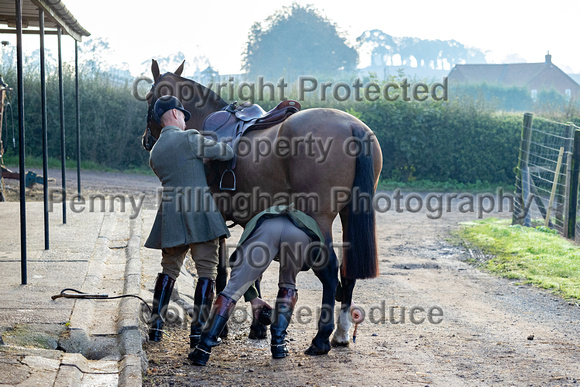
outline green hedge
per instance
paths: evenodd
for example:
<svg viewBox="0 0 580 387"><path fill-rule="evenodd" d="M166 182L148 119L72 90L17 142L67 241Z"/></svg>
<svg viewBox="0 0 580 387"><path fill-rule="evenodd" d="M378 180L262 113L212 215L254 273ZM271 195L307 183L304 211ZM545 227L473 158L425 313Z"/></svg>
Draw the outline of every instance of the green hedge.
<svg viewBox="0 0 580 387"><path fill-rule="evenodd" d="M81 74L79 82L80 86L80 97L81 162L87 161L108 167L122 170L140 168L147 165L148 153L140 146L141 136L145 128L147 109L146 102L136 100L132 95L130 82L119 82L106 73ZM42 133L40 87L40 77L35 71L26 71L24 79L25 130L26 156L42 157ZM46 82L47 100L48 153L51 158L60 159L61 138L58 76L53 72L48 74ZM76 122L75 82L73 69L65 68L63 79L64 89L64 104L66 155L68 160L76 159L77 147ZM17 83L14 69L5 69L3 73L4 79L14 90L9 97L13 108L6 111L2 136L6 157L18 155L18 107L16 87ZM12 127L14 127L17 147L12 147Z"/></svg>
<svg viewBox="0 0 580 387"><path fill-rule="evenodd" d="M523 115L495 114L473 103L391 102L380 99L375 102L328 102L304 101L303 107L334 107L351 112L363 120L376 134L382 148L384 160L382 178L403 181L426 179L434 181L456 181L460 183L472 183L483 182L503 184L513 184ZM118 82L106 73L87 72L81 74L80 86L81 134L82 160L117 169L147 168L148 154L139 144L145 127L147 104L132 97L130 82ZM31 156L41 157L40 89L38 73L27 71L25 79L26 153ZM49 157L60 158L60 129L58 103L58 84L56 74L52 71L47 79L48 107ZM72 69L65 67L65 112L68 158L74 159L76 154L76 118L74 96L74 79ZM11 146L10 116L7 112L3 134L7 156L17 154L18 149ZM4 70L4 79L13 87L17 84L13 70ZM17 132L16 92L12 97L14 125ZM274 103L263 103L265 108L270 108Z"/></svg>
<svg viewBox="0 0 580 387"><path fill-rule="evenodd" d="M382 177L402 181L425 179L436 181L447 181L454 180L461 183L487 182L492 183L512 183L515 177L514 171L517 161L522 121L522 115L497 114L468 105L422 102L388 102L379 100L373 103L363 103L353 106L354 110L360 113L360 117L376 134L383 151L383 166Z"/></svg>

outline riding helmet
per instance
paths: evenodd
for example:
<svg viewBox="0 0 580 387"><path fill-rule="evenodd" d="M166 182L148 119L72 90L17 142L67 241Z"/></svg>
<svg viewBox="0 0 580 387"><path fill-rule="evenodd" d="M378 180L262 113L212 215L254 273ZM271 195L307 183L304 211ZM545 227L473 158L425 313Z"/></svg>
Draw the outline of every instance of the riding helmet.
<svg viewBox="0 0 580 387"><path fill-rule="evenodd" d="M190 112L185 109L179 99L173 96L168 95L164 95L156 101L154 107L155 119L159 125L160 121L162 115L166 112L170 110L175 109L182 111L184 113L186 122L190 119L191 115Z"/></svg>

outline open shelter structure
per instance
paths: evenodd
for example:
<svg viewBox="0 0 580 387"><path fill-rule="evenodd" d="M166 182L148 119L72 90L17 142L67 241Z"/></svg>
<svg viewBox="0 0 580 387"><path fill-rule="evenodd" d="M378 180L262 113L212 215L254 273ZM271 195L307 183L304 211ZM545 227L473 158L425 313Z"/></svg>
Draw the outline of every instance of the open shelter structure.
<svg viewBox="0 0 580 387"><path fill-rule="evenodd" d="M80 196L80 137L78 57L78 43L83 37L90 36L89 32L82 27L61 0L0 0L0 35L7 34L16 34L17 40L17 81L16 90L18 98L19 158L21 258L21 284L27 284L27 271L26 267L27 255L26 243L25 152L24 94L23 85L23 44L22 35L27 34L39 34L40 56L40 73L42 108L40 114L42 114L43 172L44 180L44 225L45 249L49 249L48 201L47 134L46 78L45 69L45 35L57 35L58 43L59 106L60 110L61 155L63 203L66 203L66 167L64 113L64 106L62 49L61 40L63 34L72 37L75 41L75 75L76 109L77 153L77 172L78 192ZM66 223L66 205L63 205L63 223Z"/></svg>

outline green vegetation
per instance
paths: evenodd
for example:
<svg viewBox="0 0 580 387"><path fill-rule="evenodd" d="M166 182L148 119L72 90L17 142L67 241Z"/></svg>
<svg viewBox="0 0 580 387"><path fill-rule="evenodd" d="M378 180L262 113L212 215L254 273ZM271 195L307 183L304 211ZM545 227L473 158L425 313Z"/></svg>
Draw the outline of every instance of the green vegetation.
<svg viewBox="0 0 580 387"><path fill-rule="evenodd" d="M105 167L118 170L138 169L147 166L149 154L141 146L141 135L144 131L147 106L145 102L136 100L131 93L131 83L127 81L119 81L113 74L99 71L97 67L84 68L80 73L80 133L82 166L92 168ZM26 164L42 156L40 77L37 69L28 68L24 75L24 98L25 110ZM60 159L60 116L58 100L58 78L56 69L47 72L47 107L48 153L50 158ZM64 92L64 107L67 166L69 161L76 158L77 145L75 92L74 87L74 67L65 66L63 74ZM4 119L3 138L6 159L11 163L18 158L18 121L17 94L15 90L8 96L13 108L8 109ZM12 86L16 85L16 72L14 67L0 68L6 83ZM13 129L15 133L15 148L11 140Z"/></svg>
<svg viewBox="0 0 580 387"><path fill-rule="evenodd" d="M547 289L551 289L567 298L580 298L580 249L569 241L557 235L554 230L542 226L535 228L527 228L519 226L510 226L510 221L491 218L480 221L465 223L457 235L469 246L474 246L493 257L482 264L483 268L491 272L508 278L521 279L527 283Z"/></svg>
<svg viewBox="0 0 580 387"><path fill-rule="evenodd" d="M481 101L468 98L456 100L451 93L449 102L427 100L423 102L398 100L393 102L380 98L375 101L350 99L340 103L330 96L324 101L318 96L308 95L301 101L303 108L326 107L344 110L359 118L375 132L383 153L383 169L381 175L382 189L406 188L430 190L484 190L488 187L510 186L514 183L523 114L498 113ZM103 169L148 172L148 153L141 147L141 138L146 126L147 103L136 99L131 93L131 78L120 79L115 72L102 69L98 62L88 60L82 64L80 74L80 133L82 169ZM42 151L40 89L38 68L29 63L24 74L24 85L27 167L40 167ZM52 167L60 167L60 125L58 101L58 79L55 68L49 68L47 81L48 99L48 151ZM76 113L74 83L74 68L64 66L65 123L67 166L76 158ZM6 164L18 165L17 95L14 91L10 96L12 108L6 110L3 132ZM5 81L13 87L16 83L15 69L6 57L0 69ZM372 75L361 80L363 84L375 82L382 87L387 82L400 82L406 75L400 74L383 81ZM580 125L580 111L572 110L564 117L548 117L560 121L572 121ZM341 77L319 78L323 81L352 83L356 77L345 72ZM285 98L299 99L295 85L289 84ZM255 101L268 111L278 103L277 93L274 101ZM240 98L223 96L230 102ZM16 145L12 144L13 131Z"/></svg>
<svg viewBox="0 0 580 387"><path fill-rule="evenodd" d="M90 160L81 160L81 170L86 170L110 172L118 172L121 170L108 167L107 165L99 164ZM30 156L25 158L25 165L27 169L31 168L40 169L43 167L43 161L41 157L34 156ZM154 173L146 163L142 166L138 166L131 168L122 169L123 172L138 174L153 175ZM12 169L18 169L19 161L18 155L14 155L4 156L4 163L7 168ZM58 158L49 157L47 161L47 165L49 169L60 169L62 164L60 159ZM69 157L68 156L66 163L66 167L69 171L77 168L77 162Z"/></svg>
<svg viewBox="0 0 580 387"><path fill-rule="evenodd" d="M502 184L495 184L485 183L478 180L474 183L460 183L455 180L451 180L442 182L427 180L417 180L402 182L395 180L390 180L384 179L379 182L378 190L390 190L400 189L408 191L429 192L495 192L498 188L502 188ZM513 188L510 184L509 189Z"/></svg>
<svg viewBox="0 0 580 387"><path fill-rule="evenodd" d="M112 169L89 160L90 161L85 161L81 160L81 169L87 170L112 171ZM25 158L26 168L43 168L43 161L41 157L33 156ZM19 159L18 155L11 154L4 157L4 162L7 167L14 167L18 168L19 163ZM52 157L47 160L48 168L61 168L61 160L57 158ZM76 160L72 160L68 156L66 163L67 169L77 169L77 164Z"/></svg>
<svg viewBox="0 0 580 387"><path fill-rule="evenodd" d="M525 112L529 111L537 113L543 116L554 116L554 112L561 112L557 117L552 117L560 120L567 121L574 116L580 106L579 101L569 100L565 97L554 90L547 91L543 90L538 93L537 98L533 99L529 90L524 87L489 85L485 83L481 84L455 84L451 86L451 92L453 96L452 102L467 101L471 101L475 102L480 106L493 110Z"/></svg>

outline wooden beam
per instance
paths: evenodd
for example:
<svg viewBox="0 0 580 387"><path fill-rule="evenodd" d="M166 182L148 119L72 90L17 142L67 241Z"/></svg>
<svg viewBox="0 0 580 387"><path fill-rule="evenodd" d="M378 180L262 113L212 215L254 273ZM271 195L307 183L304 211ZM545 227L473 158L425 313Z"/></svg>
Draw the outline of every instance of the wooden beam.
<svg viewBox="0 0 580 387"><path fill-rule="evenodd" d="M37 30L23 30L22 33L26 35L39 35L41 31ZM0 34L16 34L16 29L0 29ZM45 30L45 34L48 35L56 35L58 34L57 30Z"/></svg>

